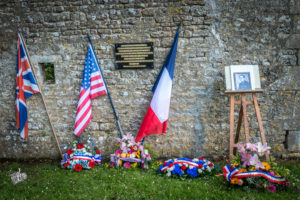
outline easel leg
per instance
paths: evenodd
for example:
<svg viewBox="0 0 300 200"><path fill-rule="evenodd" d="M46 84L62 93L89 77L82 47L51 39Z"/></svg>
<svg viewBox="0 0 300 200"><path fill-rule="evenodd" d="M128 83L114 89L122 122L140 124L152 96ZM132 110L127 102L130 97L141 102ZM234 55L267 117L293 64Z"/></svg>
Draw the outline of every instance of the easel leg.
<svg viewBox="0 0 300 200"><path fill-rule="evenodd" d="M239 137L241 126L243 114L243 107L241 106L240 108L238 122L236 133L235 137L234 144L237 144L239 139ZM236 148L234 148L233 153L235 156L236 152Z"/></svg>
<svg viewBox="0 0 300 200"><path fill-rule="evenodd" d="M249 129L247 115L246 106L247 106L244 92L241 96L243 111L244 124L244 128L246 139L246 143L249 143L250 141L249 133Z"/></svg>
<svg viewBox="0 0 300 200"><path fill-rule="evenodd" d="M234 144L234 107L235 97L234 99L235 95L233 94L231 94L230 99L230 139L229 156L229 160L231 164L232 159Z"/></svg>
<svg viewBox="0 0 300 200"><path fill-rule="evenodd" d="M260 111L257 100L255 92L254 94L253 92L252 96L254 104L256 114L259 127L261 138L263 144L266 144L266 140L265 138L264 131L262 123L261 114L260 116ZM269 162L269 156L270 155L266 154L266 157Z"/></svg>

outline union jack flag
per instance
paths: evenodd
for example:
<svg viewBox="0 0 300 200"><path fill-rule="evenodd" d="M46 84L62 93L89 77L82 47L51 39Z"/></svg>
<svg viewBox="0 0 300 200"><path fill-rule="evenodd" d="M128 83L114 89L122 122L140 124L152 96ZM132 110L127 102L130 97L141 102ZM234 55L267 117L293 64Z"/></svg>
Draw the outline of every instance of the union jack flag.
<svg viewBox="0 0 300 200"><path fill-rule="evenodd" d="M80 94L78 103L76 117L75 121L74 134L80 137L80 135L91 120L92 116L91 105L91 99L98 97L98 96L107 94L107 91L105 83L103 79L103 76L100 70L100 66L98 66L96 55L89 43L88 49L83 77L82 82Z"/></svg>
<svg viewBox="0 0 300 200"><path fill-rule="evenodd" d="M26 99L28 98L35 93L39 93L39 89L37 85L36 81L32 72L31 67L28 56L26 53L24 44L21 38L20 34L18 34L17 59L17 70L16 93L16 98L15 102L16 110L16 116L17 128L19 129L21 137L25 139L28 137L28 127L27 114Z"/></svg>

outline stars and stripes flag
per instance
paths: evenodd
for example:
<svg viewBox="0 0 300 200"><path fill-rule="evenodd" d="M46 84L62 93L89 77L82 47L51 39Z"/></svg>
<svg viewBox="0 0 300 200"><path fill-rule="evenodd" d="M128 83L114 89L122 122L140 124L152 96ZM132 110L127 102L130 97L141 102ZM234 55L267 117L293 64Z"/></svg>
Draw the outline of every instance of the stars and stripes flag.
<svg viewBox="0 0 300 200"><path fill-rule="evenodd" d="M83 77L78 104L75 122L74 133L75 135L80 136L84 129L88 125L92 118L91 101L94 98L98 97L98 96L107 94L107 91L105 83L103 79L103 76L100 70L100 66L98 66L97 61L96 54L89 43L88 49Z"/></svg>
<svg viewBox="0 0 300 200"><path fill-rule="evenodd" d="M152 90L154 94L149 107L143 121L138 133L135 139L136 142L138 142L146 136L151 135L157 134L166 133L167 129L167 125L168 119L171 96L172 82L175 64L176 53L179 34L179 30L180 26L179 26L176 33L172 47L165 62L161 71L156 81Z"/></svg>
<svg viewBox="0 0 300 200"><path fill-rule="evenodd" d="M36 93L39 93L39 89L37 85L37 83L32 72L31 67L29 60L29 55L27 55L25 48L25 44L24 44L20 35L19 33L18 35L17 58L17 70L16 93L16 98L15 102L16 110L16 116L17 128L19 129L21 137L25 139L26 138L28 137L28 129L27 112L26 99L30 97L32 95Z"/></svg>

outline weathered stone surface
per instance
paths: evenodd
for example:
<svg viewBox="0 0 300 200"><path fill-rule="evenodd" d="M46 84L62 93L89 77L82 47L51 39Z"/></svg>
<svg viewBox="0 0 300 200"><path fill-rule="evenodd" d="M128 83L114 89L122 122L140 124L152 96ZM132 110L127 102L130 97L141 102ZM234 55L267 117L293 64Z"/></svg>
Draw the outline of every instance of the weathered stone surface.
<svg viewBox="0 0 300 200"><path fill-rule="evenodd" d="M110 0L98 1L56 1L40 2L30 1L8 1L0 4L0 122L0 158L60 158L40 94L27 99L29 131L29 140L21 140L16 127L14 101L15 96L17 31L22 31L48 107L50 116L62 146L74 140L73 132L74 122L88 43L87 32L92 37L99 60L124 132L136 135L152 98L151 89L170 49L177 26L181 22L181 30L178 46L167 135L148 136L146 140L161 157L182 156L208 156L222 158L228 155L229 139L229 98L224 92L224 66L235 64L258 64L260 68L261 84L265 92L258 95L267 142L273 149L274 155L285 157L299 157L294 148L284 149L286 130L300 130L300 79L300 27L300 6L298 0L267 0L241 1L227 0L144 1L126 0L114 1ZM92 101L93 118L83 135L94 139L106 157L114 149L114 142L119 135L114 116L107 96L101 96ZM116 70L114 64L114 44L124 42L154 42L154 70ZM56 84L47 84L44 80L44 74L39 63L50 62L55 65ZM253 108L248 107L251 140L255 142L261 140Z"/></svg>
<svg viewBox="0 0 300 200"><path fill-rule="evenodd" d="M287 48L296 49L300 49L300 42L299 44L300 38L300 34L292 34L294 35L290 35L290 36L286 42L286 46Z"/></svg>

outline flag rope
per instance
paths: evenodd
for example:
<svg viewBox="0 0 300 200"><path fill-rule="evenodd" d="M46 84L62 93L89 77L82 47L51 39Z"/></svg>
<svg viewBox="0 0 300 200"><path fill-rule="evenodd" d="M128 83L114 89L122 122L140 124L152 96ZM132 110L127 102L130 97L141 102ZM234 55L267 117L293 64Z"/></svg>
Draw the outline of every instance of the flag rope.
<svg viewBox="0 0 300 200"><path fill-rule="evenodd" d="M48 111L44 98L44 96L42 92L41 88L39 84L39 82L36 75L34 67L32 64L29 53L27 47L25 43L25 41L21 32L19 32L20 35L24 45L26 53L27 53L29 62L32 67L32 71L36 79L36 81L38 88L39 88L43 103L45 107L46 112L48 117L49 122L53 133L59 150L60 152L61 157L63 158L63 154L57 137L56 132L54 128L51 120Z"/></svg>
<svg viewBox="0 0 300 200"><path fill-rule="evenodd" d="M119 119L115 110L109 90L108 90L106 82L102 72L101 67L99 63L98 59L95 52L95 49L89 34L87 34L88 38L94 52L96 59L97 64L99 68L101 75L103 79L104 84L106 88L107 93L109 98L110 104L111 102L111 107L112 107L115 118L120 132L122 138L123 138L123 134L124 135L122 130L121 125L119 121Z"/></svg>

